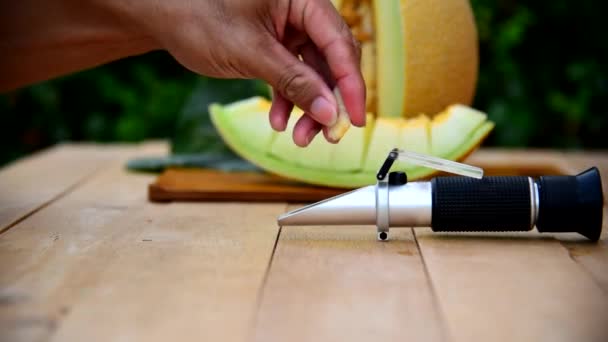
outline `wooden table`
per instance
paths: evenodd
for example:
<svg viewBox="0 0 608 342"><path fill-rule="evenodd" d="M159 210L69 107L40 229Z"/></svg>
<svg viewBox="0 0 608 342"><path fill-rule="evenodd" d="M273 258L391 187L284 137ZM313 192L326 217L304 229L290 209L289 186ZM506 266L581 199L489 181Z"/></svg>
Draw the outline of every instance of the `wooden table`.
<svg viewBox="0 0 608 342"><path fill-rule="evenodd" d="M146 201L146 188L154 176L125 172L124 163L129 157L164 154L168 148L163 143L148 143L135 146L60 145L22 160L0 171L0 341L15 341L345 341L608 341L608 231L605 227L601 242L593 245L575 235L548 236L535 233L487 235L438 235L428 230L394 229L391 243L376 242L374 227L277 227L275 218L289 208L285 203L248 204L242 203L182 203L156 204ZM586 153L532 152L552 155L579 171L591 165L599 165L608 184L608 154ZM483 157L484 150L474 156Z"/></svg>

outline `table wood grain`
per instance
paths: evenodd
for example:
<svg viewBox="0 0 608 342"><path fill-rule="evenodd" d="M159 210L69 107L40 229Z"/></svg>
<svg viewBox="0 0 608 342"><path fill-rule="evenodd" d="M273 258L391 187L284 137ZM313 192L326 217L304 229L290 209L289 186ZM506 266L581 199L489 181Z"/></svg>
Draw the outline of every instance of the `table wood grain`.
<svg viewBox="0 0 608 342"><path fill-rule="evenodd" d="M427 229L391 229L391 242L376 242L374 227L276 227L276 216L295 206L284 203L149 203L145 194L155 175L127 172L123 166L129 157L167 154L167 145L161 142L132 145L61 145L26 158L0 170L0 341L385 341L608 341L608 227L597 245L573 235L543 235L533 232L508 234L436 234ZM497 162L508 163L510 158L549 158L574 173L596 164L601 169L605 188L608 177L608 152L583 152L480 150L470 158L496 158Z"/></svg>

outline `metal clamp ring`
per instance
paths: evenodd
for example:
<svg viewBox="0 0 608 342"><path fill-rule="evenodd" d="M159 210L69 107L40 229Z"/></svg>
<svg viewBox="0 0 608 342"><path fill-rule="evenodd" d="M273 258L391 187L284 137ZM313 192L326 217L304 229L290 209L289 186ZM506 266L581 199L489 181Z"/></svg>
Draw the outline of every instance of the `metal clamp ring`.
<svg viewBox="0 0 608 342"><path fill-rule="evenodd" d="M376 191L376 222L378 237L378 241L386 241L388 238L389 226L390 222L389 203L389 184L386 179L377 182Z"/></svg>

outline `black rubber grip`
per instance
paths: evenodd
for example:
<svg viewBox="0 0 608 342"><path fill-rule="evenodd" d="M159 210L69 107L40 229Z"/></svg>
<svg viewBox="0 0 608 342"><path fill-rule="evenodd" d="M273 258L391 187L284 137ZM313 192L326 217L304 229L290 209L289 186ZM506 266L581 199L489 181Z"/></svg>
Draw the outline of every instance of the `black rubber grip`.
<svg viewBox="0 0 608 342"><path fill-rule="evenodd" d="M437 177L432 180L432 230L437 231L449 232L482 231L526 231L531 229L531 205L530 182L528 177L512 176L498 176L479 179L464 177Z"/></svg>

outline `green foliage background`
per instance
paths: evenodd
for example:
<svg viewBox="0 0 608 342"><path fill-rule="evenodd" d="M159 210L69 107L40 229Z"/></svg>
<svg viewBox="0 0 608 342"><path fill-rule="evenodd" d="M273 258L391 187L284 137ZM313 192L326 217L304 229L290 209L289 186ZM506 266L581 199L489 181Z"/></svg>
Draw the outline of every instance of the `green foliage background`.
<svg viewBox="0 0 608 342"><path fill-rule="evenodd" d="M602 1L581 0L529 1L525 3L508 0L471 0L479 30L481 66L477 93L474 106L487 112L497 126L485 146L576 148L607 148L608 140L601 134L608 131L608 46L604 19L608 6ZM199 77L184 69L164 52L154 52L31 86L0 96L0 110L3 122L0 138L0 164L60 141L137 141L153 138L171 138L174 152L194 152L206 150L226 150L210 127L205 106L212 101L226 102L256 94L265 94L266 88L261 82L220 80Z"/></svg>

